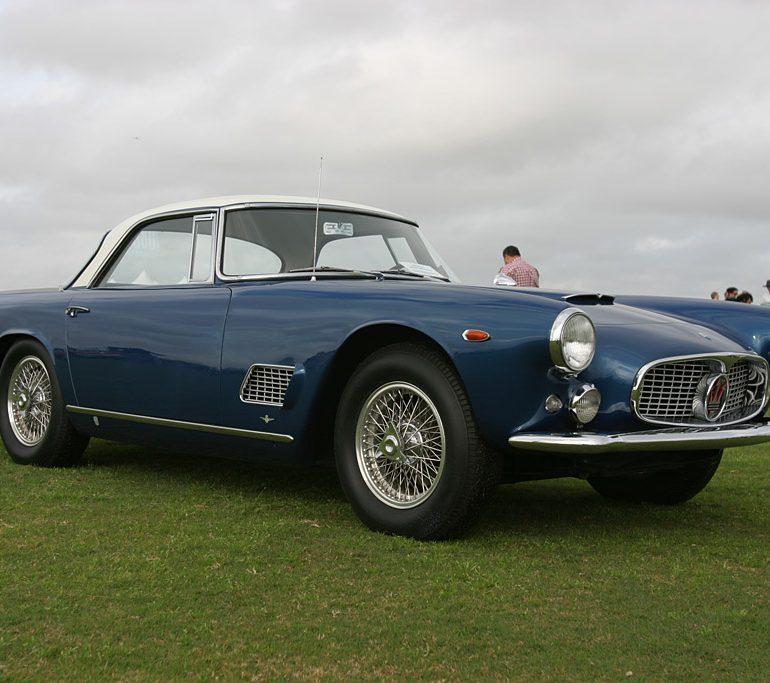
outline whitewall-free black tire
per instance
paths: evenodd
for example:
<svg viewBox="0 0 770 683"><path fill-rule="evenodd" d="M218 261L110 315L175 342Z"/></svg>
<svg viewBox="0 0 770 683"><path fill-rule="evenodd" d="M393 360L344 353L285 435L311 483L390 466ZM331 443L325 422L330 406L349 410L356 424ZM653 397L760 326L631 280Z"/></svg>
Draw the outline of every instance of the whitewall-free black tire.
<svg viewBox="0 0 770 683"><path fill-rule="evenodd" d="M716 472L721 460L722 450L698 452L694 461L675 468L660 470L650 473L633 476L593 476L587 480L595 490L606 498L631 502L645 502L658 504L671 505L682 503L692 498L705 488Z"/></svg>
<svg viewBox="0 0 770 683"><path fill-rule="evenodd" d="M77 433L69 422L54 368L44 347L36 341L25 339L15 343L7 353L0 368L0 432L7 451L14 463L46 466L70 466L77 463L88 443L88 438Z"/></svg>
<svg viewBox="0 0 770 683"><path fill-rule="evenodd" d="M443 539L458 535L475 519L486 496L496 483L498 474L495 458L480 440L466 395L454 371L442 355L427 345L405 343L388 346L369 356L354 373L343 392L335 421L335 458L341 485L359 517L373 530L423 539Z"/></svg>

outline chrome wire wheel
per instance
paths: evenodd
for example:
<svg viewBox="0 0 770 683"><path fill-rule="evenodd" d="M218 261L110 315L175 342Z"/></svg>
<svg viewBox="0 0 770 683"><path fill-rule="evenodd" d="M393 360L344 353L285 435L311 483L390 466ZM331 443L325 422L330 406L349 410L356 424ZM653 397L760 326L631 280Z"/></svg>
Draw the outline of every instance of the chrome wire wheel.
<svg viewBox="0 0 770 683"><path fill-rule="evenodd" d="M359 415L356 431L356 451L358 466L367 486L378 499L390 507L402 509L415 507L425 501L435 490L442 474L446 455L446 441L444 429L438 410L428 396L416 386L401 382L384 384L370 395Z"/></svg>
<svg viewBox="0 0 770 683"><path fill-rule="evenodd" d="M10 425L15 436L25 446L32 447L40 443L46 435L52 416L52 384L47 370L41 359L35 356L26 356L19 361L9 379L7 406Z"/></svg>

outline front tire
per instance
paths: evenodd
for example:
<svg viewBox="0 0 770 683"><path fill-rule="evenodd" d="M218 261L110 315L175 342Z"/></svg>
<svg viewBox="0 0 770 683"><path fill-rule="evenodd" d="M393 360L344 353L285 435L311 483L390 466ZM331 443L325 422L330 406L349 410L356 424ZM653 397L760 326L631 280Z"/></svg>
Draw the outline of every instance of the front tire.
<svg viewBox="0 0 770 683"><path fill-rule="evenodd" d="M631 476L597 476L589 477L588 482L598 493L607 498L629 502L644 502L668 505L680 504L690 499L704 489L714 475L721 461L722 450L700 452L698 459L673 469L661 470L650 473Z"/></svg>
<svg viewBox="0 0 770 683"><path fill-rule="evenodd" d="M442 356L428 346L416 344L395 344L374 353L359 366L342 393L335 423L335 459L341 484L356 513L372 530L424 539L444 539L458 535L476 518L483 500L497 482L498 472L495 459L480 440L466 395L455 373Z"/></svg>
<svg viewBox="0 0 770 683"><path fill-rule="evenodd" d="M13 461L19 464L31 464L50 467L74 466L79 460L88 443L88 438L77 433L69 422L55 371L44 347L36 341L25 340L14 343L0 367L0 432L7 451Z"/></svg>

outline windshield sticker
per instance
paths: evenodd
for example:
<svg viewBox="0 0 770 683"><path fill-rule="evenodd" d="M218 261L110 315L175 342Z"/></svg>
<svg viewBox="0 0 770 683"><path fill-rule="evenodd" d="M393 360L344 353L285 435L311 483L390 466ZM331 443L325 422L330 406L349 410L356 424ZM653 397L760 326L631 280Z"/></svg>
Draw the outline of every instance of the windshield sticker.
<svg viewBox="0 0 770 683"><path fill-rule="evenodd" d="M351 237L354 235L354 227L352 223L325 222L323 225L323 231L324 235L335 236L337 235Z"/></svg>

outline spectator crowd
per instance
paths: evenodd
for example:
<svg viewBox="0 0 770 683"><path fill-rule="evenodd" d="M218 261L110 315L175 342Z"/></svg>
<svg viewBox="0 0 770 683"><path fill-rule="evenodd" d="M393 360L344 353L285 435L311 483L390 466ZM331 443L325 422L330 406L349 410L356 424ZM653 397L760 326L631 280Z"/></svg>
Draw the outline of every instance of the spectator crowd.
<svg viewBox="0 0 770 683"><path fill-rule="evenodd" d="M747 291L739 291L737 287L731 286L726 289L724 293L724 301L733 301L750 304L754 303L753 295ZM766 292L762 295L762 299L759 303L764 306L770 306L770 279L768 279L764 286ZM720 297L718 291L712 291L710 298L718 301Z"/></svg>

